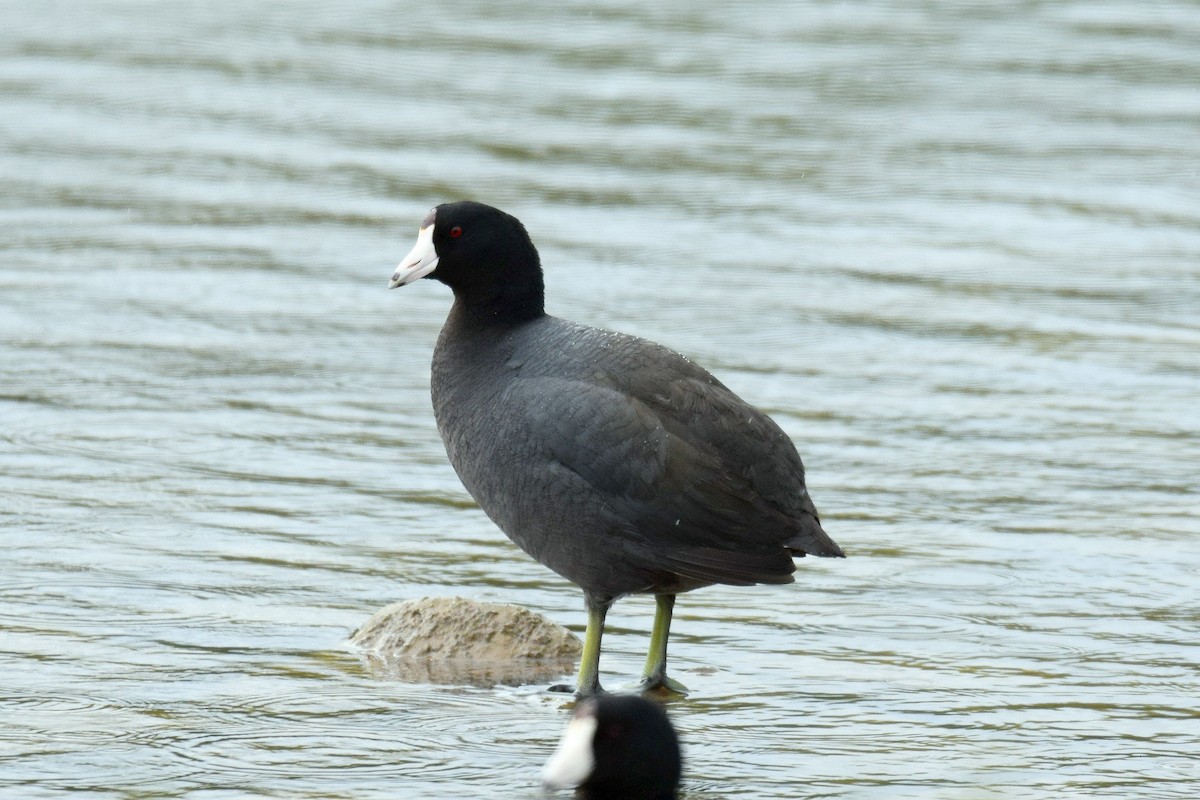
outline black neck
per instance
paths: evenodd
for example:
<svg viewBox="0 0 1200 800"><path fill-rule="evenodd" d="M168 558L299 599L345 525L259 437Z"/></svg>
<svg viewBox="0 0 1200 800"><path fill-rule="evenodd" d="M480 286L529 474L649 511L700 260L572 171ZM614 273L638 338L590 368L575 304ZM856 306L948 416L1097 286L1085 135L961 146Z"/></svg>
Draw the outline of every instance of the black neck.
<svg viewBox="0 0 1200 800"><path fill-rule="evenodd" d="M534 285L511 283L466 289L454 288L455 302L450 315L456 323L490 327L498 326L503 327L511 326L544 316L544 299L542 283L540 279Z"/></svg>

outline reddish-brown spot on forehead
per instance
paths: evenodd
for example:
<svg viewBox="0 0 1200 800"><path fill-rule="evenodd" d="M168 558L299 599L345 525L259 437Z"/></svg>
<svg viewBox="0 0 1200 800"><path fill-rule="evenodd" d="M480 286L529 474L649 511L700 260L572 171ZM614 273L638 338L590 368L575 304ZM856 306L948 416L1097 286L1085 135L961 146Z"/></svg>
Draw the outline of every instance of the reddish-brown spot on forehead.
<svg viewBox="0 0 1200 800"><path fill-rule="evenodd" d="M419 227L423 229L434 224L436 215L437 208L432 208Z"/></svg>

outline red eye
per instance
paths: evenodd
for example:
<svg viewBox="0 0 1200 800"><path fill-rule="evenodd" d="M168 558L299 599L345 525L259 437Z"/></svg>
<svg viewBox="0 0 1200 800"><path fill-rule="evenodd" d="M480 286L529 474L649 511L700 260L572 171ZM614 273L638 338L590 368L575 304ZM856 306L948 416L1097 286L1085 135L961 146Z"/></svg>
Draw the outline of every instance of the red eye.
<svg viewBox="0 0 1200 800"><path fill-rule="evenodd" d="M449 234L451 238L457 238L461 237L463 233L463 229L459 226L454 226L449 230Z"/></svg>

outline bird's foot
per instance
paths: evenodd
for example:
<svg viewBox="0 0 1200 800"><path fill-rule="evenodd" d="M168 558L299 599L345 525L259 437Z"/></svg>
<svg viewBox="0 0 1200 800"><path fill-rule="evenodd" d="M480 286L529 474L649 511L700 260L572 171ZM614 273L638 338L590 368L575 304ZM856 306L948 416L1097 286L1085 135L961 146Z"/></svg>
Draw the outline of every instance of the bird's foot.
<svg viewBox="0 0 1200 800"><path fill-rule="evenodd" d="M638 687L643 695L652 695L664 699L687 696L690 692L683 684L663 674L645 676Z"/></svg>
<svg viewBox="0 0 1200 800"><path fill-rule="evenodd" d="M553 693L574 694L576 700L591 696L610 694L598 684L588 690L577 690L574 686L567 684L555 684L548 687L547 691Z"/></svg>

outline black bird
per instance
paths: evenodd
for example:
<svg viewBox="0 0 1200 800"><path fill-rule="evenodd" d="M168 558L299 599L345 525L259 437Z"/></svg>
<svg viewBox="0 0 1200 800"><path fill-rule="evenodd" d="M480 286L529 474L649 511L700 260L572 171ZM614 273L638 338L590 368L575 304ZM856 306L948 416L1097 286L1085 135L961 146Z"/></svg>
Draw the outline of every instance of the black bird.
<svg viewBox="0 0 1200 800"><path fill-rule="evenodd" d="M390 289L429 276L451 287L455 299L433 353L432 404L449 459L468 491L493 521L525 552L584 590L589 621L576 687L581 696L600 692L598 665L605 615L616 598L632 593L656 594L656 612L642 688L686 691L666 676L667 639L676 594L712 584L780 584L793 582L793 555L843 556L842 550L823 530L804 482L804 467L794 446L779 426L685 357L648 340L570 322L545 314L543 278L538 253L520 221L500 210L472 201L436 206L421 223L416 245L391 276Z"/></svg>
<svg viewBox="0 0 1200 800"><path fill-rule="evenodd" d="M677 736L663 708L656 703L638 696L618 695L599 695L579 701L556 751L542 770L542 781L546 788L578 787L577 796L586 800L675 800L681 773L681 753Z"/></svg>

